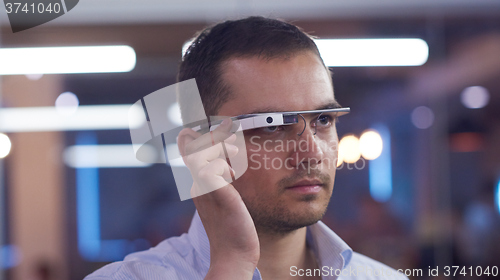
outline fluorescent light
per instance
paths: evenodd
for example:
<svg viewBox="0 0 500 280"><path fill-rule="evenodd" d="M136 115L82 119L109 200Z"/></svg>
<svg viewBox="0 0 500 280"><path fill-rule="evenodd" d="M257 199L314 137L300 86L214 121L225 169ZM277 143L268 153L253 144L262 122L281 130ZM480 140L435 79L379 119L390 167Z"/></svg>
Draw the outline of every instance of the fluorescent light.
<svg viewBox="0 0 500 280"><path fill-rule="evenodd" d="M135 68L136 60L136 55L134 49L129 46L121 45L116 46L58 47L22 48L4 48L0 49L0 75L41 74L92 73L117 72L128 72Z"/></svg>
<svg viewBox="0 0 500 280"><path fill-rule="evenodd" d="M117 168L140 167L150 166L152 164L142 162L136 159L132 145L128 144L122 145L77 145L66 148L63 155L65 163L69 166L75 168ZM157 156L154 148L147 145L143 146L149 158L150 162L155 162Z"/></svg>
<svg viewBox="0 0 500 280"><path fill-rule="evenodd" d="M315 42L318 47L321 56L327 66L332 67L371 66L419 66L424 64L428 58L428 45L424 40L420 39L316 39Z"/></svg>
<svg viewBox="0 0 500 280"><path fill-rule="evenodd" d="M500 214L500 180L499 180L496 187L495 194L495 201L497 209L497 210Z"/></svg>
<svg viewBox="0 0 500 280"><path fill-rule="evenodd" d="M100 237L100 213L99 168L76 168L76 189L77 211L77 222L78 246L80 253L84 259L93 259L98 257L101 249ZM95 132L77 132L75 142L79 145L96 145L97 141L97 137Z"/></svg>
<svg viewBox="0 0 500 280"><path fill-rule="evenodd" d="M378 131L384 145L380 156L369 162L369 183L370 193L373 199L379 202L385 202L389 200L392 195L393 186L392 181L392 168L390 132L386 125L379 125L375 126L375 130Z"/></svg>
<svg viewBox="0 0 500 280"><path fill-rule="evenodd" d="M133 107L129 104L127 105L109 105L79 106L77 110L73 115L65 117L60 115L57 111L55 107L38 107L6 108L0 109L0 131L5 132L23 132L46 131L57 131L80 130L123 129L136 128L141 126L142 122L140 116L142 108ZM138 115L132 118L129 127L129 110L132 115Z"/></svg>
<svg viewBox="0 0 500 280"><path fill-rule="evenodd" d="M101 250L100 208L99 189L99 170L96 168L78 168L76 171L76 187L77 209L77 217L78 249L83 258L90 260L97 258Z"/></svg>

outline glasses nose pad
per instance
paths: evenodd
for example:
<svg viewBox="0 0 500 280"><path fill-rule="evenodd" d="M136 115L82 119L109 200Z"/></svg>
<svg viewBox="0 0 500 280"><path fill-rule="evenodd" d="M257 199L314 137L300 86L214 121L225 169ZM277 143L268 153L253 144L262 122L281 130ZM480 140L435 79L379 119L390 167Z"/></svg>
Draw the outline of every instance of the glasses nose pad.
<svg viewBox="0 0 500 280"><path fill-rule="evenodd" d="M302 115L303 114L298 114L302 119L304 121L304 125L303 130L299 133L296 135L300 136L302 135L306 128L307 124L306 120L305 119Z"/></svg>
<svg viewBox="0 0 500 280"><path fill-rule="evenodd" d="M301 136L303 134L307 126L307 122L302 114L298 114L302 119L304 121L304 125L303 130L299 133L296 135ZM313 135L316 135L317 133L317 123L319 120L319 119L323 113L319 113L321 114L315 119L314 131Z"/></svg>
<svg viewBox="0 0 500 280"><path fill-rule="evenodd" d="M317 133L318 122L320 118L323 113L320 113L316 119L315 120L314 134L312 135L316 135Z"/></svg>

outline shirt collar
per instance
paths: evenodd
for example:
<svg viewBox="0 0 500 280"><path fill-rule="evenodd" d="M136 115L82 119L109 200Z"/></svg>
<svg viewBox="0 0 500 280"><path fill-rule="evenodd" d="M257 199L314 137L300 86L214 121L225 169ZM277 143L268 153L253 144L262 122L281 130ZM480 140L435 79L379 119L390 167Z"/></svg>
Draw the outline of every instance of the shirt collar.
<svg viewBox="0 0 500 280"><path fill-rule="evenodd" d="M309 245L312 249L319 263L320 267L325 265L337 269L344 269L350 262L353 252L353 251L340 237L321 221L320 221L310 226L308 225L306 238Z"/></svg>
<svg viewBox="0 0 500 280"><path fill-rule="evenodd" d="M312 225L307 227L307 242L311 247L319 263L319 267L326 265L334 268L335 269L344 269L349 263L353 254L353 250L336 234L322 222L320 221ZM198 253L203 264L203 271L208 272L210 261L210 251L209 240L197 211L196 211L192 220L188 233L189 238L194 249Z"/></svg>

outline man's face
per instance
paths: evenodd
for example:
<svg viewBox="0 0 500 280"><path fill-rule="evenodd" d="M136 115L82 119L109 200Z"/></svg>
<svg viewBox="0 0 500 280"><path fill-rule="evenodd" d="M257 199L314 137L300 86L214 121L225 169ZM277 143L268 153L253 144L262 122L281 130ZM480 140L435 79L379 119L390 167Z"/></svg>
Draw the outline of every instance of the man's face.
<svg viewBox="0 0 500 280"><path fill-rule="evenodd" d="M310 125L312 120L306 118L307 127L302 135L298 135L304 127L302 119L285 134L273 134L273 128L260 129L245 131L245 136L249 169L233 184L241 195L259 231L286 232L312 224L322 218L328 204L333 188L336 166L338 140L335 125L332 124L328 134L314 135L315 130ZM255 57L249 58L232 58L223 65L223 80L230 86L231 98L218 111L218 116L233 116L252 113L313 110L320 109L336 104L329 75L317 56L311 52L300 52L287 59L276 59L266 60Z"/></svg>

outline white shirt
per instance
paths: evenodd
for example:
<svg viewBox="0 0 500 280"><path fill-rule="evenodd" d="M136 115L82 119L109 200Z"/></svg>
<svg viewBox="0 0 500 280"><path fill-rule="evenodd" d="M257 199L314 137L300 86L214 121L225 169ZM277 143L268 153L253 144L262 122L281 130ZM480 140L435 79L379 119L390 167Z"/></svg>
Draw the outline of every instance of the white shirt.
<svg viewBox="0 0 500 280"><path fill-rule="evenodd" d="M129 280L133 279L150 280L194 280L203 279L208 272L210 261L210 249L209 241L199 216L196 211L188 232L178 237L168 238L155 247L145 251L133 253L125 257L123 261L112 263L87 276L84 280ZM353 251L345 242L323 223L320 221L307 228L307 241L318 261L319 269L313 270L307 270L292 266L288 272L291 276L310 275L321 275L323 280L337 279L341 280L354 279L370 280L381 279L408 279L406 276L383 264ZM263 280L257 267L256 268L252 280Z"/></svg>

